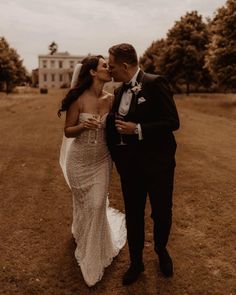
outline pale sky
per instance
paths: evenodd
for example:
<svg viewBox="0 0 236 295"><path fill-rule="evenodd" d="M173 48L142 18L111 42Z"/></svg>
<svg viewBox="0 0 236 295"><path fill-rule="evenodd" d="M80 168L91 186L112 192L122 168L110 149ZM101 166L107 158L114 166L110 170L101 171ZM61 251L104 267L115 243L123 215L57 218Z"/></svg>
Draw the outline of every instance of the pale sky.
<svg viewBox="0 0 236 295"><path fill-rule="evenodd" d="M4 36L12 47L14 47L24 61L24 64L29 71L38 67L38 54L48 54L48 46L53 40L57 43L59 52L67 51L75 55L100 54L108 56L108 48L116 43L127 42L133 44L136 49L139 56L142 55L147 48L154 41L165 37L168 31L180 17L193 10L197 10L203 17L212 17L214 12L220 7L226 4L226 0L114 0L0 0L0 36Z"/></svg>

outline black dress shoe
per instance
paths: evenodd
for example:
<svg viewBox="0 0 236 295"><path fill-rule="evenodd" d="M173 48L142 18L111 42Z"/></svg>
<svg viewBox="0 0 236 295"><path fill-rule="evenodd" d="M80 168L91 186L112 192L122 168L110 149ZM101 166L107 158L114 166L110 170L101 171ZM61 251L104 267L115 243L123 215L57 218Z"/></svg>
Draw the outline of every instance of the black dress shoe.
<svg viewBox="0 0 236 295"><path fill-rule="evenodd" d="M165 277L172 277L173 275L173 265L172 260L166 248L162 250L157 252L159 259L159 263L161 272L162 272Z"/></svg>
<svg viewBox="0 0 236 295"><path fill-rule="evenodd" d="M122 280L122 284L125 285L129 285L135 282L138 278L140 274L140 273L144 271L144 267L143 263L138 265L133 265L131 264L129 268L124 275Z"/></svg>

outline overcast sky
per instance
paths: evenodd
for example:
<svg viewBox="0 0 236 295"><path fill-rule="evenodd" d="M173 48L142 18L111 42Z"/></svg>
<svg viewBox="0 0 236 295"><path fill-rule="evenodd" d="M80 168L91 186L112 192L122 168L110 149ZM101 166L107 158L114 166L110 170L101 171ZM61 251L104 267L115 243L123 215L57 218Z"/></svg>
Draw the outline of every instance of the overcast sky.
<svg viewBox="0 0 236 295"><path fill-rule="evenodd" d="M127 0L0 0L0 36L4 36L10 44L10 46L14 47L24 60L24 64L29 71L38 66L38 54L48 54L48 46L53 40L58 44L60 52L65 51L78 55L86 55L87 53L108 55L107 50L112 45L123 42L127 42L133 44L137 50L139 56L143 54L152 41L165 37L167 32L180 17L193 10L197 10L203 17L212 17L214 12L220 7L226 4L226 0L135 0L131 1Z"/></svg>

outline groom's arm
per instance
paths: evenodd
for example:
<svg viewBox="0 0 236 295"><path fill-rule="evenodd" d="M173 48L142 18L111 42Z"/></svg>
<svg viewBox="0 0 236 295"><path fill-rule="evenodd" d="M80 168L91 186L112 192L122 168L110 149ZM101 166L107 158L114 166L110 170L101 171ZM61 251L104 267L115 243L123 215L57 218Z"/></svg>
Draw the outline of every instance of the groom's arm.
<svg viewBox="0 0 236 295"><path fill-rule="evenodd" d="M153 133L162 133L171 132L179 129L179 118L175 103L173 98L173 94L168 83L165 78L159 76L149 84L149 88L148 91L150 94L152 101L153 108L157 109L157 114L155 121L146 122L141 124L142 133L144 138L147 136L153 136Z"/></svg>

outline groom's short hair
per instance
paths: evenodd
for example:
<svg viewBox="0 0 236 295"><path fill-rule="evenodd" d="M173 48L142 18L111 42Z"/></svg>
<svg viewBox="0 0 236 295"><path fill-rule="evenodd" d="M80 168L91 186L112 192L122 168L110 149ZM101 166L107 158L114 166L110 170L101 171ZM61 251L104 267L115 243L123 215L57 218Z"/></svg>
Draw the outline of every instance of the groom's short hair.
<svg viewBox="0 0 236 295"><path fill-rule="evenodd" d="M126 43L123 43L112 46L110 49L109 47L109 53L114 56L114 58L115 62L120 63L124 63L124 62L132 65L136 65L138 64L138 60L136 51L134 47L130 44Z"/></svg>

